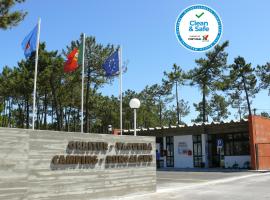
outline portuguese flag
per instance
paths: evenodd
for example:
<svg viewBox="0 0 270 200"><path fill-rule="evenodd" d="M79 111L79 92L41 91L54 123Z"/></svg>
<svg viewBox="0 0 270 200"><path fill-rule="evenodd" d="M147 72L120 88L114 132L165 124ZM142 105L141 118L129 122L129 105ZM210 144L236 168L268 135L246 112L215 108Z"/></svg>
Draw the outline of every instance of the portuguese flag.
<svg viewBox="0 0 270 200"><path fill-rule="evenodd" d="M79 49L75 48L67 55L67 59L64 66L64 72L68 73L71 72L75 71L82 62L82 45L80 45Z"/></svg>

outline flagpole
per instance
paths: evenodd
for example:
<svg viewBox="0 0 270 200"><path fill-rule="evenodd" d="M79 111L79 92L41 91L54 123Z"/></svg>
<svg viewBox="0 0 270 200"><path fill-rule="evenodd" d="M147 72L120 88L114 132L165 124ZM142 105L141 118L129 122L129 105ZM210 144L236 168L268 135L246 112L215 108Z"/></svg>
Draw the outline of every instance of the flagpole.
<svg viewBox="0 0 270 200"><path fill-rule="evenodd" d="M120 85L119 83L120 87L120 135L122 135L122 49L120 45L119 52L119 71L120 69L119 77Z"/></svg>
<svg viewBox="0 0 270 200"><path fill-rule="evenodd" d="M81 96L81 133L85 132L84 131L83 128L84 122L83 124L84 118L84 113L83 115L84 111L83 113L84 107L84 65L85 49L85 33L83 33L83 45L82 60L82 81Z"/></svg>
<svg viewBox="0 0 270 200"><path fill-rule="evenodd" d="M35 127L35 123L36 107L36 90L37 74L38 58L39 43L40 33L40 28L41 20L39 17L38 22L38 29L37 36L36 47L35 62L35 66L34 79L34 83L33 100L33 109L32 124L32 128L34 131Z"/></svg>

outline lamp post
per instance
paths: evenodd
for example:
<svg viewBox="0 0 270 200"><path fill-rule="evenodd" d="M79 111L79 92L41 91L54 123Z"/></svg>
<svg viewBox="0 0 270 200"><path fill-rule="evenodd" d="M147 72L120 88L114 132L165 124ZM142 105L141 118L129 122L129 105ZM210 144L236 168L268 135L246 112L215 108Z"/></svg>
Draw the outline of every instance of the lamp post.
<svg viewBox="0 0 270 200"><path fill-rule="evenodd" d="M137 110L140 106L140 102L139 99L135 98L134 98L130 100L129 104L130 108L134 109L134 136L136 136L136 108Z"/></svg>
<svg viewBox="0 0 270 200"><path fill-rule="evenodd" d="M108 125L108 133L111 134L112 134L112 125Z"/></svg>

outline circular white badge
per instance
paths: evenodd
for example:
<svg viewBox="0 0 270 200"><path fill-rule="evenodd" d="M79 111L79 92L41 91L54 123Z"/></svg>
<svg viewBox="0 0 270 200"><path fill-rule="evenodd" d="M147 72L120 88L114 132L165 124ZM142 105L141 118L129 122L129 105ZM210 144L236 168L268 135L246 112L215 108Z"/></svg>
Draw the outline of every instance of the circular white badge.
<svg viewBox="0 0 270 200"><path fill-rule="evenodd" d="M177 38L181 45L190 50L200 52L208 50L215 46L219 41L221 37L222 33L222 23L220 18L218 14L212 9L207 6L203 5L192 5L181 12L176 21L175 29Z"/></svg>

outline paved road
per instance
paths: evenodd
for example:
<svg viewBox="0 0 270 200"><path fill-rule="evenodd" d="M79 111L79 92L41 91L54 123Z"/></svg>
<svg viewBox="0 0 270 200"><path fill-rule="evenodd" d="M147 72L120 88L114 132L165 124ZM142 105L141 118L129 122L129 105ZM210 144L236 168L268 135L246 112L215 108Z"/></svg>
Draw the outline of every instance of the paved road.
<svg viewBox="0 0 270 200"><path fill-rule="evenodd" d="M168 171L158 171L157 174L157 190L160 190L168 188L168 187L173 188L177 188L190 185L193 185L197 183L205 183L213 180L217 180L226 178L243 176L246 175L254 173L250 171L232 171L226 170L220 171L220 168L218 172L218 170L211 169L209 170L203 170L199 171L195 170Z"/></svg>
<svg viewBox="0 0 270 200"><path fill-rule="evenodd" d="M210 200L214 199L223 200L252 200L256 199L265 200L270 200L270 173L244 172L181 172L157 172L157 192L152 194L140 195L132 196L119 199L126 200L191 200Z"/></svg>

